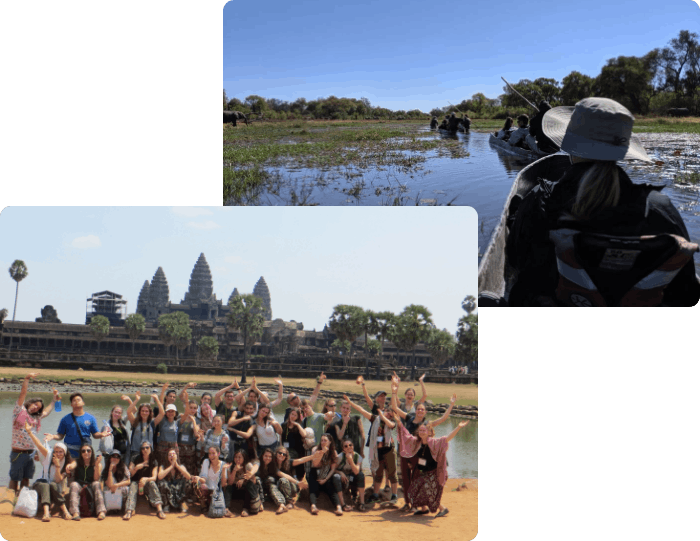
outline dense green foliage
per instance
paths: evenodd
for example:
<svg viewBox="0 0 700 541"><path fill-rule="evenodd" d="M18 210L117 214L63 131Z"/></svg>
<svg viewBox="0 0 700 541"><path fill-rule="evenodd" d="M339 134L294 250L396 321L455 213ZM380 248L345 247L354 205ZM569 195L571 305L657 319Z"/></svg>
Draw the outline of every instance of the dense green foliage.
<svg viewBox="0 0 700 541"><path fill-rule="evenodd" d="M205 359L212 360L216 360L219 350L219 344L216 338L209 336L203 336L197 344L198 348L198 354L200 358Z"/></svg>
<svg viewBox="0 0 700 541"><path fill-rule="evenodd" d="M89 325L90 332L93 337L98 343L98 349L99 351L100 342L109 335L110 327L109 319L102 315L98 315L91 318Z"/></svg>
<svg viewBox="0 0 700 541"><path fill-rule="evenodd" d="M179 350L184 349L190 345L192 337L192 330L190 324L189 316L183 312L172 312L174 313L160 315L158 321L158 328L160 337L166 347L175 346L176 350L176 358L179 358Z"/></svg>

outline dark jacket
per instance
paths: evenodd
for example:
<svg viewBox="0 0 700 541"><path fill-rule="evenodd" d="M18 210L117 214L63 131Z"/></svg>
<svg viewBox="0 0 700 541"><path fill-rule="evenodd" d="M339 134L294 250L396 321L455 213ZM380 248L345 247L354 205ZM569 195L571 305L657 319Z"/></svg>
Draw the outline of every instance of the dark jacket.
<svg viewBox="0 0 700 541"><path fill-rule="evenodd" d="M513 305L534 305L538 296L554 298L558 280L558 274L554 247L549 238L549 231L557 228L557 223L562 214L570 210L575 199L578 183L590 164L582 163L571 166L558 182L546 181L529 192L520 204L508 237L506 249L510 264L519 270L518 279L511 292L509 303ZM671 233L689 240L689 235L680 215L668 197L661 193L659 187L633 183L622 169L618 168L621 187L620 203L616 207L603 211L585 225L586 230L615 236L638 236ZM694 306L700 299L700 284L696 276L694 262L691 258L664 291L664 304L675 306Z"/></svg>
<svg viewBox="0 0 700 541"><path fill-rule="evenodd" d="M558 146L549 138L544 133L542 129L542 120L546 112L552 108L545 100L539 103L539 112L530 120L529 133L536 138L539 149L546 152L555 152L559 150Z"/></svg>

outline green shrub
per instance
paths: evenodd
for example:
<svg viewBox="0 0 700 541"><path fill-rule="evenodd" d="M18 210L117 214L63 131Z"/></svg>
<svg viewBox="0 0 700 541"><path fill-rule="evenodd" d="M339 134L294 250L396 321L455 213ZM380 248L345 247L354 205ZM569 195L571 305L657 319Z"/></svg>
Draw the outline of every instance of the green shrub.
<svg viewBox="0 0 700 541"><path fill-rule="evenodd" d="M157 372L163 374L167 374L168 368L167 370L167 365L164 363L159 363L156 368Z"/></svg>

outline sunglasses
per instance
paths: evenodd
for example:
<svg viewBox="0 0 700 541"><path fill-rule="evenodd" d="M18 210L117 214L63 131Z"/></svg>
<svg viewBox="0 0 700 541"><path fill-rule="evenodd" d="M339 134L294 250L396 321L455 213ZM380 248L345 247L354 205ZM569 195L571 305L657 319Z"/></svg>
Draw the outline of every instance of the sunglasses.
<svg viewBox="0 0 700 541"><path fill-rule="evenodd" d="M111 457L109 458L115 459L119 459L121 458L120 455L111 455Z"/></svg>
<svg viewBox="0 0 700 541"><path fill-rule="evenodd" d="M81 451L81 454L85 454L87 453L92 454L92 450L86 449L85 449Z"/></svg>
<svg viewBox="0 0 700 541"><path fill-rule="evenodd" d="M283 456L287 456L288 455L284 452L278 452L275 454Z"/></svg>
<svg viewBox="0 0 700 541"><path fill-rule="evenodd" d="M354 447L350 444L346 444L348 445L343 445L343 448L350 448Z"/></svg>

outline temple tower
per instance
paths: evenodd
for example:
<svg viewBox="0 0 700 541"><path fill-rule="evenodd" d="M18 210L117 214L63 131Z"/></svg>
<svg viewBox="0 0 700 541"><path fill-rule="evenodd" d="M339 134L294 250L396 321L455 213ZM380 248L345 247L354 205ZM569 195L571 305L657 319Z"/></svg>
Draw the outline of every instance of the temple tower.
<svg viewBox="0 0 700 541"><path fill-rule="evenodd" d="M264 311L263 313L266 320L272 320L271 299L269 289L265 281L264 277L260 277L253 290L253 295L258 297L262 300L263 304Z"/></svg>
<svg viewBox="0 0 700 541"><path fill-rule="evenodd" d="M149 302L150 296L150 284L148 280L146 280L143 285L139 295L137 304L137 308L136 312L146 317L147 313L147 306Z"/></svg>
<svg viewBox="0 0 700 541"><path fill-rule="evenodd" d="M211 272L209 266L203 253L201 253L192 271L189 284L189 289L185 294L185 296L181 304L190 304L209 301L213 294L213 282Z"/></svg>
<svg viewBox="0 0 700 541"><path fill-rule="evenodd" d="M151 281L149 289L149 298L146 319L150 321L156 321L160 315L167 312L166 307L169 303L169 287L162 267L159 266Z"/></svg>
<svg viewBox="0 0 700 541"><path fill-rule="evenodd" d="M229 305L233 298L240 295L236 287L234 289L228 300Z"/></svg>

